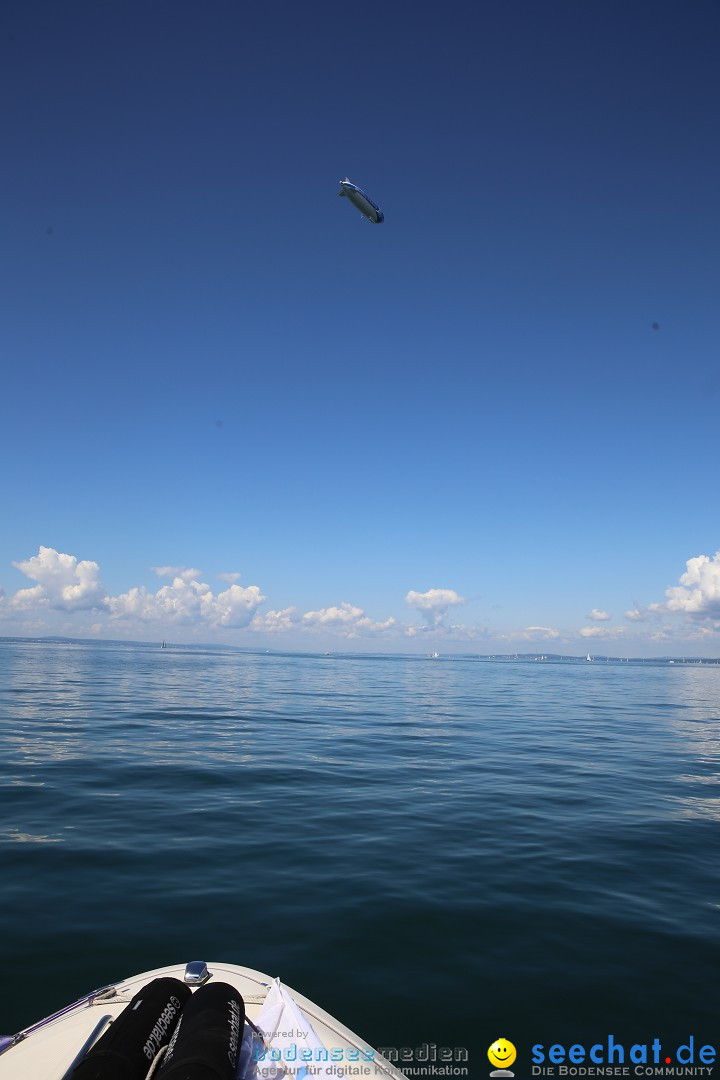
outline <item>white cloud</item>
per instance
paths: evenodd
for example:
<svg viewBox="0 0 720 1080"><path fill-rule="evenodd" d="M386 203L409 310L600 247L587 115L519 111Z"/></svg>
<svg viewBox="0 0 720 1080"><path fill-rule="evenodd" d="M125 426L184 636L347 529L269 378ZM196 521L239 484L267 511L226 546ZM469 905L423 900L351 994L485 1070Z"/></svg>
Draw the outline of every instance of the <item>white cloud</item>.
<svg viewBox="0 0 720 1080"><path fill-rule="evenodd" d="M649 640L671 642L683 645L703 643L712 640L717 641L718 627L713 624L675 624L667 622L648 635Z"/></svg>
<svg viewBox="0 0 720 1080"><path fill-rule="evenodd" d="M266 598L257 586L241 587L233 583L229 588L209 601L209 610L213 620L217 625L228 626L245 626L250 623L257 607L264 603Z"/></svg>
<svg viewBox="0 0 720 1080"><path fill-rule="evenodd" d="M196 568L164 565L151 568L163 580L157 589L137 586L112 597L106 593L97 563L41 546L35 556L14 564L29 580L26 587L7 597L0 587L0 613L27 634L83 631L96 636L108 630L116 636L142 636L150 624L166 637L171 627L188 628L186 640L208 631L219 634L235 630L286 637L298 646L303 636L354 639L413 640L418 646L434 639L448 643L491 641L496 651L499 642L546 642L580 640L643 640L649 642L710 642L720 631L720 551L713 558L703 555L690 559L678 585L666 590L665 602L634 606L625 613L625 630L607 625L612 615L593 607L586 626L569 634L550 626L532 625L513 631L492 630L478 625L454 625L449 618L466 600L454 590L435 588L422 592L410 590L405 597L406 605L421 616L407 624L392 617L382 620L372 619L362 607L347 602L307 611L291 607L260 611L267 599L257 585L241 587L237 571L218 574L224 585L209 586Z"/></svg>
<svg viewBox="0 0 720 1080"><path fill-rule="evenodd" d="M181 576L176 576L171 585L162 586L154 595L143 587L136 587L117 597L107 597L105 603L112 619L121 620L136 618L146 622L162 622L180 624L191 624L196 623L216 627L243 627L249 625L257 607L266 600L257 586L241 587L233 583L226 591L215 595L208 584L187 577L184 571Z"/></svg>
<svg viewBox="0 0 720 1080"><path fill-rule="evenodd" d="M365 616L363 610L348 603L343 601L340 605L304 613L303 618L303 623L319 625L347 625L355 623L360 618Z"/></svg>
<svg viewBox="0 0 720 1080"><path fill-rule="evenodd" d="M249 626L252 631L259 632L281 633L297 628L299 616L296 608L291 606L281 610L271 610L265 613L258 612L254 614Z"/></svg>
<svg viewBox="0 0 720 1080"><path fill-rule="evenodd" d="M145 586L131 588L128 592L117 597L106 597L105 604L113 618L138 618L144 621L149 621L157 617L158 611L154 594L149 593Z"/></svg>
<svg viewBox="0 0 720 1080"><path fill-rule="evenodd" d="M408 606L430 617L437 627L447 615L450 607L466 603L465 598L459 596L455 590L433 588L423 593L412 590L407 593L405 600Z"/></svg>
<svg viewBox="0 0 720 1080"><path fill-rule="evenodd" d="M187 568L180 566L154 566L149 568L159 577L164 578L172 578L174 579L178 577L186 581L191 581L202 576L202 571L196 568Z"/></svg>
<svg viewBox="0 0 720 1080"><path fill-rule="evenodd" d="M396 628L402 632L406 638L425 638L433 641L440 639L447 641L470 642L485 639L491 636L491 631L486 627L477 624L473 625L449 625L439 622L432 625L407 625L403 628L399 623Z"/></svg>
<svg viewBox="0 0 720 1080"><path fill-rule="evenodd" d="M10 599L8 606L12 612L20 612L31 611L41 607L49 607L50 605L45 589L39 585L32 588L18 590Z"/></svg>
<svg viewBox="0 0 720 1080"><path fill-rule="evenodd" d="M685 614L694 619L720 622L720 550L712 559L704 554L687 560L687 570L680 578L680 585L671 587L666 590L667 601L666 606L669 611Z"/></svg>
<svg viewBox="0 0 720 1080"><path fill-rule="evenodd" d="M536 626L531 626L521 630L515 631L507 635L508 639L518 640L535 641L555 640L560 637L560 632L556 629L548 627Z"/></svg>
<svg viewBox="0 0 720 1080"><path fill-rule="evenodd" d="M15 611L23 611L43 607L64 611L87 610L99 607L103 604L104 591L100 578L99 564L89 560L78 561L76 557L61 553L52 548L40 546L37 556L12 564L37 584L31 588L20 590L10 599L10 608Z"/></svg>
<svg viewBox="0 0 720 1080"><path fill-rule="evenodd" d="M354 606L344 601L339 605L313 611L306 612L302 617L300 625L305 629L326 630L343 637L354 638L364 635L371 636L399 629L395 619L391 617L383 622L377 622L368 617L362 609Z"/></svg>
<svg viewBox="0 0 720 1080"><path fill-rule="evenodd" d="M344 637L371 637L403 629L392 617L382 621L373 620L359 607L346 603L300 614L293 607L261 613L258 609L267 600L257 585L242 587L235 580L240 574L231 573L220 575L230 584L217 594L201 579L198 569L164 565L151 568L160 577L172 576L172 581L153 591L143 586L135 586L116 596L108 595L102 587L97 562L80 562L73 556L61 554L53 549L41 547L38 556L14 564L37 584L20 590L8 600L0 599L4 611L16 616L24 612L34 614L56 608L69 612L90 608L106 612L111 624L132 631L134 625L147 624L185 626L195 629L249 628L255 632L280 633L293 630L308 632L324 631ZM103 625L92 623L92 633L99 633Z"/></svg>
<svg viewBox="0 0 720 1080"><path fill-rule="evenodd" d="M612 639L622 637L625 632L624 627L585 627L580 629L579 633L583 638Z"/></svg>

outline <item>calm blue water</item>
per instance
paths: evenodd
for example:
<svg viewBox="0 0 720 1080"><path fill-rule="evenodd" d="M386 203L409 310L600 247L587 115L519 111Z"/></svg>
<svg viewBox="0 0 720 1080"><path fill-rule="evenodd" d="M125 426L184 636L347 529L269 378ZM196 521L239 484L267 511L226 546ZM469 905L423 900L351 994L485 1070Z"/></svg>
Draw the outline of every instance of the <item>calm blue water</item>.
<svg viewBox="0 0 720 1080"><path fill-rule="evenodd" d="M2 947L6 994L0 1032L13 1032L96 986L172 961L225 959L279 975L377 1045L415 1047L425 1042L470 1048L474 1076L487 1074L486 1048L501 1035L514 1041L526 1076L530 1044L615 1038L718 1041L717 1006L720 898L719 795L720 667L707 665L493 662L469 659L286 655L124 645L0 642Z"/></svg>

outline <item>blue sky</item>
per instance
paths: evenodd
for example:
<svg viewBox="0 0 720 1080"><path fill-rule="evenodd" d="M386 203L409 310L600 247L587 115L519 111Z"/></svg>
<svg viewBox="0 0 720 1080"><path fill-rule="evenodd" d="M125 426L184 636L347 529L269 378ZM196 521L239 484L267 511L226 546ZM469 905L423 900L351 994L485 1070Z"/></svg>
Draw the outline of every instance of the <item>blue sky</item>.
<svg viewBox="0 0 720 1080"><path fill-rule="evenodd" d="M363 5L110 0L8 0L0 16L0 81L3 93L2 396L2 497L0 634L54 633L308 649L607 652L617 655L720 654L720 500L718 496L720 165L718 141L720 8L715 0L622 2L367 3ZM386 214L382 227L368 224L336 191L345 175L366 189Z"/></svg>

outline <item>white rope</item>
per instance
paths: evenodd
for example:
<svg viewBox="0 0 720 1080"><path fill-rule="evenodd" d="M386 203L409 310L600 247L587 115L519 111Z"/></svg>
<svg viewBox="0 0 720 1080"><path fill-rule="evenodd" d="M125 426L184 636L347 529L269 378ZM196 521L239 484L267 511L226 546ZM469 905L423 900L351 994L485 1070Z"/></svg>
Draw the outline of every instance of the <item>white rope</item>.
<svg viewBox="0 0 720 1080"><path fill-rule="evenodd" d="M145 1080L150 1080L155 1073L167 1049L167 1046L162 1046L152 1061L149 1071L146 1075Z"/></svg>

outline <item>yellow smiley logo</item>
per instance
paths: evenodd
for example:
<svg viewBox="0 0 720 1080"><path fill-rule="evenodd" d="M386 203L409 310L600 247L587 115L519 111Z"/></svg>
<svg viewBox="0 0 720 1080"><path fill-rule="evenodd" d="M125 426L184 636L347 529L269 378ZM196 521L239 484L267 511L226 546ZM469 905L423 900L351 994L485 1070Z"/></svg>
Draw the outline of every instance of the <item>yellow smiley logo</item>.
<svg viewBox="0 0 720 1080"><path fill-rule="evenodd" d="M490 1047L488 1051L488 1058L492 1065L498 1068L507 1068L512 1065L516 1058L516 1050L514 1045L507 1039L501 1038L495 1041Z"/></svg>

